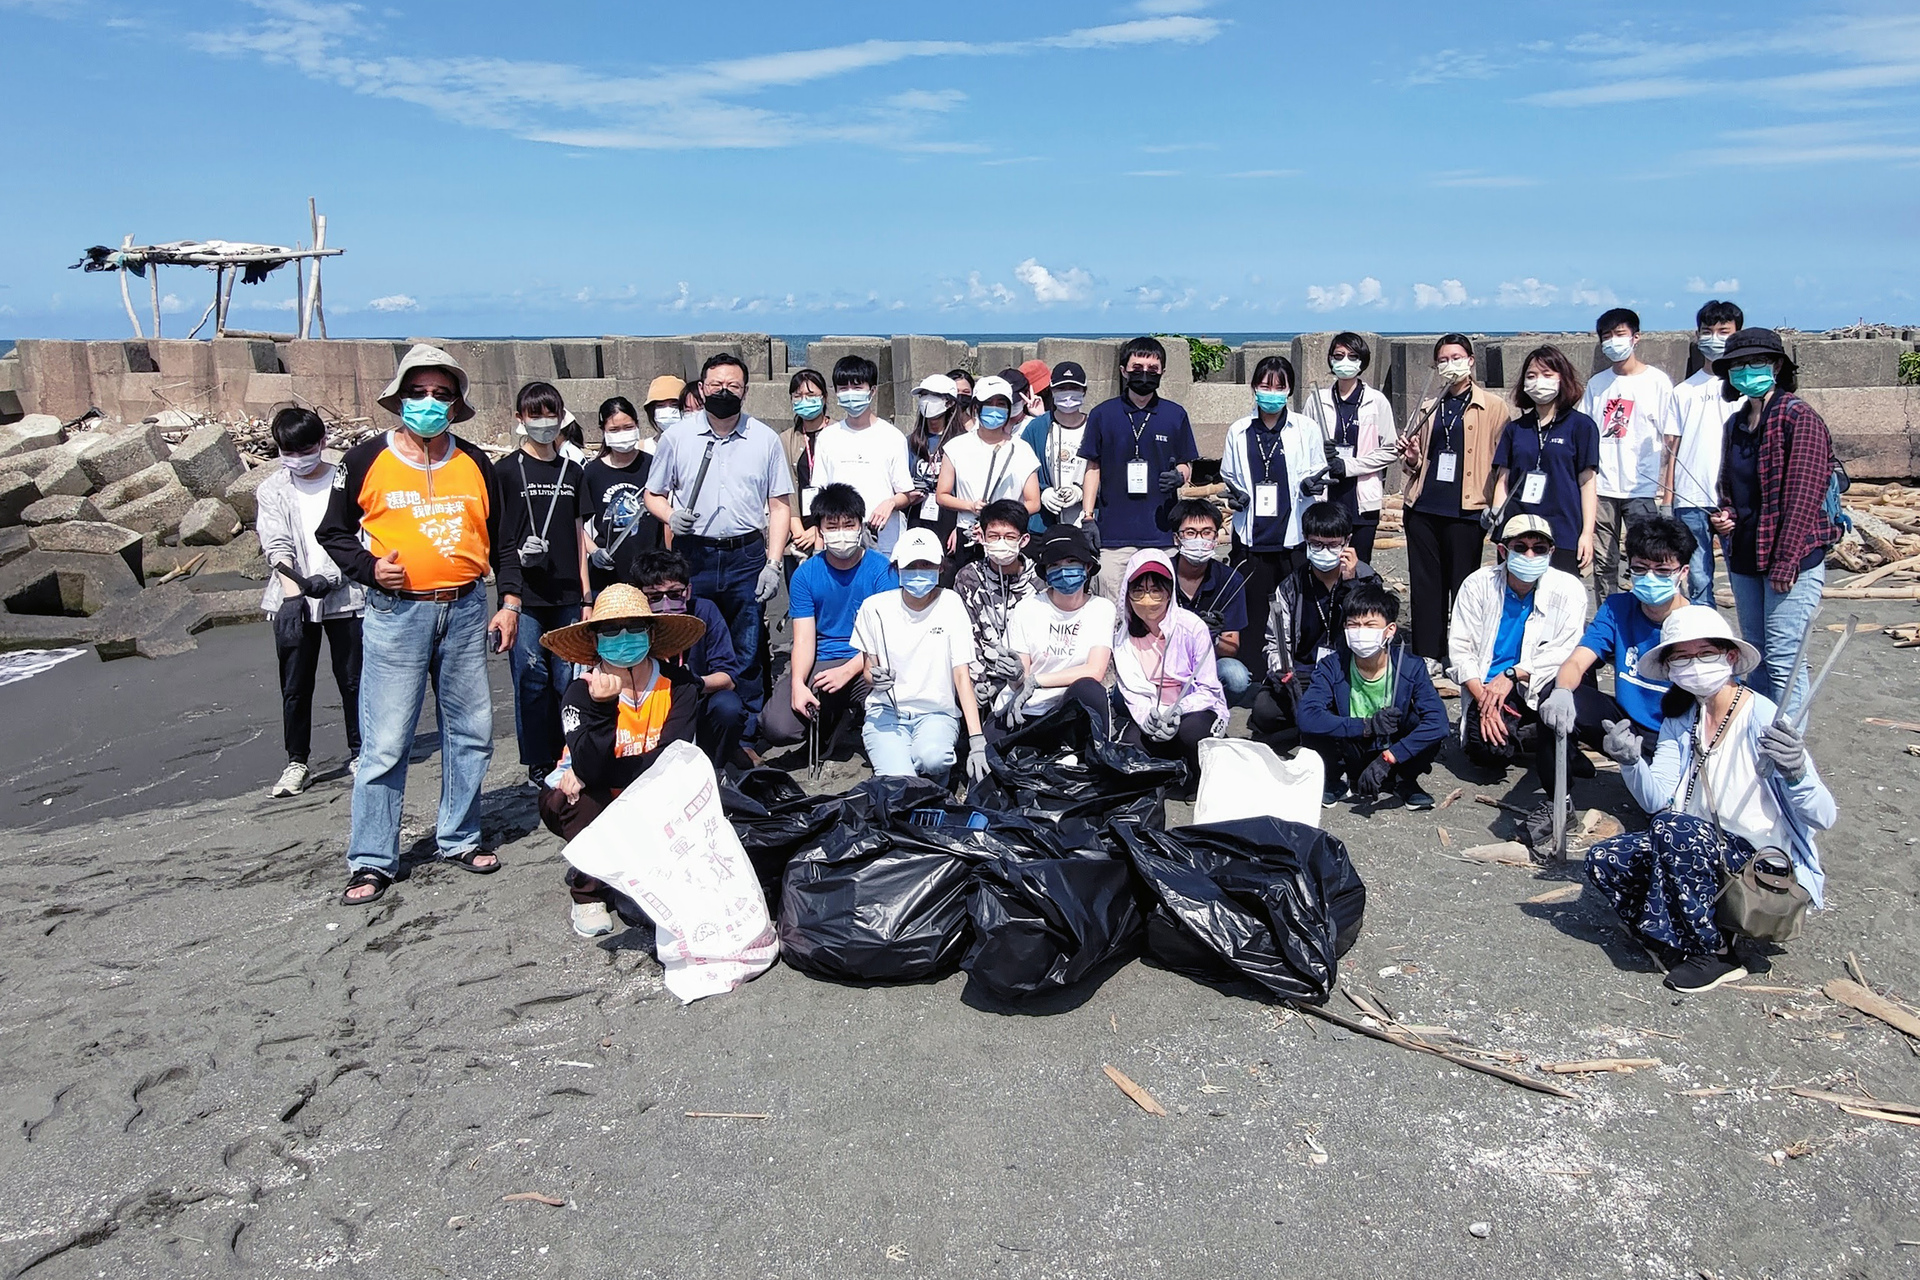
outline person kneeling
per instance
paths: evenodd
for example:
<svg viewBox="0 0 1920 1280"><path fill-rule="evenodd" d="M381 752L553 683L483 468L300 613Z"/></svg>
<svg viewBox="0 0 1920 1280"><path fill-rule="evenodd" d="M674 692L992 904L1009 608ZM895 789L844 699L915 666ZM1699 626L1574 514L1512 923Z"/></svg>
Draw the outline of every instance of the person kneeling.
<svg viewBox="0 0 1920 1280"><path fill-rule="evenodd" d="M1663 985L1680 992L1699 992L1747 976L1716 913L1726 874L1737 873L1756 856L1786 867L1817 909L1823 902L1824 875L1812 833L1832 827L1838 811L1795 726L1774 722L1779 710L1769 698L1733 682L1760 664L1755 647L1735 638L1715 609L1684 605L1666 617L1658 644L1641 657L1637 668L1644 679L1670 682L1658 744L1649 765L1628 718L1606 724L1605 750L1621 767L1623 779L1641 808L1653 815L1649 830L1600 840L1587 851L1587 875L1636 935L1670 969Z"/></svg>
<svg viewBox="0 0 1920 1280"><path fill-rule="evenodd" d="M1313 502L1301 515L1305 559L1279 582L1271 601L1264 652L1267 676L1255 697L1249 720L1249 736L1279 752L1291 752L1299 743L1298 704L1320 660L1343 647L1348 593L1360 582L1379 582L1377 571L1360 559L1352 543L1355 527L1351 513L1335 502Z"/></svg>
<svg viewBox="0 0 1920 1280"><path fill-rule="evenodd" d="M1121 741L1161 758L1182 758L1187 765L1189 788L1199 781L1199 744L1211 736L1224 736L1229 716L1225 695L1218 676L1213 639L1204 620L1173 602L1175 568L1166 552L1148 549L1135 552L1125 573L1126 611L1113 636L1113 662L1117 687L1130 719L1121 729Z"/></svg>
<svg viewBox="0 0 1920 1280"><path fill-rule="evenodd" d="M678 552L657 549L644 551L634 558L631 575L656 615L690 615L705 624L705 632L685 653L663 652L659 655L684 666L702 681L702 693L696 741L717 770L749 762L739 757L739 748L749 715L736 684L747 664L734 648L722 614L712 601L691 594L689 565Z"/></svg>
<svg viewBox="0 0 1920 1280"><path fill-rule="evenodd" d="M945 786L956 757L958 731L963 716L969 736L968 774L975 781L988 772L987 752L968 666L976 657L971 621L957 596L939 586L943 558L937 535L925 528L909 530L897 543L893 555L901 589L872 596L861 605L853 627L853 645L864 657L869 688L862 738L875 776L922 776Z"/></svg>
<svg viewBox="0 0 1920 1280"><path fill-rule="evenodd" d="M1355 582L1346 597L1343 641L1318 662L1302 696L1299 712L1302 745L1322 756L1327 772L1323 804L1328 808L1349 795L1365 804L1375 801L1390 784L1412 810L1432 809L1436 801L1419 784L1448 735L1449 717L1423 662L1396 641L1399 600L1377 577Z"/></svg>
<svg viewBox="0 0 1920 1280"><path fill-rule="evenodd" d="M561 658L591 669L570 684L562 697L560 719L569 761L552 786L541 789L540 811L547 828L569 842L648 769L670 742L695 740L701 701L701 681L685 668L652 656L656 653L683 653L701 639L706 625L694 616L654 614L639 588L614 583L596 597L593 620L555 629L542 637L542 645ZM590 939L613 931L609 905L618 905L629 925L641 918L637 908L604 883L569 867L565 880L573 898L572 923L575 933Z"/></svg>

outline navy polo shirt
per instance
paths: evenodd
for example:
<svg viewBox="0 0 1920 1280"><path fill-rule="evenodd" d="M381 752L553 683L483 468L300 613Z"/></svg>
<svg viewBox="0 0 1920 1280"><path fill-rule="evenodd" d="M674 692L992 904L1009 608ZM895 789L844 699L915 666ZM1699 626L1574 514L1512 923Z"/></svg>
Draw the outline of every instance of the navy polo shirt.
<svg viewBox="0 0 1920 1280"><path fill-rule="evenodd" d="M1179 495L1162 493L1158 479L1162 472L1197 460L1198 452L1188 415L1181 405L1155 397L1143 410L1122 395L1096 406L1089 415L1078 456L1100 464L1098 517L1104 546L1168 548L1175 544L1169 514ZM1147 494L1130 496L1127 490L1127 465L1137 457L1147 462Z"/></svg>
<svg viewBox="0 0 1920 1280"><path fill-rule="evenodd" d="M689 597L687 612L705 622L706 632L687 652L685 664L697 677L724 673L738 680L744 670L744 663L740 661L723 617L714 602L701 597Z"/></svg>
<svg viewBox="0 0 1920 1280"><path fill-rule="evenodd" d="M1244 575L1227 563L1219 560L1211 560L1194 596L1187 596L1176 578L1176 588L1181 606L1195 613L1218 616L1217 633L1245 631L1248 625L1247 585Z"/></svg>
<svg viewBox="0 0 1920 1280"><path fill-rule="evenodd" d="M1544 433L1538 429L1536 413L1532 410L1504 426L1493 457L1493 465L1506 471L1508 500L1507 515L1535 513L1548 521L1556 547L1575 550L1583 529L1580 488L1580 474L1599 467L1599 434L1597 425L1589 415L1573 410L1552 424ZM1541 469L1547 477L1541 501L1530 504L1520 501L1528 472Z"/></svg>

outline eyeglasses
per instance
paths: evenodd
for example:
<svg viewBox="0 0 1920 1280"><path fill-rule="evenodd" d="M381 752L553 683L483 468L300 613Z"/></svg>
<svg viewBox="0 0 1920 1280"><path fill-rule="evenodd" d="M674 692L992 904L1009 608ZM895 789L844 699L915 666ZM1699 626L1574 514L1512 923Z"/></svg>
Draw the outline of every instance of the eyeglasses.
<svg viewBox="0 0 1920 1280"><path fill-rule="evenodd" d="M1344 539L1317 539L1309 537L1307 541L1309 547L1317 549L1338 551L1346 549L1348 542Z"/></svg>
<svg viewBox="0 0 1920 1280"><path fill-rule="evenodd" d="M1629 562L1629 571L1633 574L1653 573L1668 576L1672 576L1680 572L1685 566L1677 564L1661 565L1655 565L1643 562Z"/></svg>
<svg viewBox="0 0 1920 1280"><path fill-rule="evenodd" d="M708 382L702 383L702 393L709 395L727 391L742 395L745 389L744 381L726 382Z"/></svg>
<svg viewBox="0 0 1920 1280"><path fill-rule="evenodd" d="M678 602L685 601L688 597L688 588L684 587L666 589L643 590L643 594L650 604L657 604L669 600Z"/></svg>
<svg viewBox="0 0 1920 1280"><path fill-rule="evenodd" d="M1169 588L1160 581L1145 579L1128 584L1128 597L1138 599L1156 597L1165 597L1169 595Z"/></svg>
<svg viewBox="0 0 1920 1280"><path fill-rule="evenodd" d="M430 398L445 403L453 403L458 397L456 391L442 387L427 388L411 387L403 391L402 398L411 401L418 401Z"/></svg>
<svg viewBox="0 0 1920 1280"><path fill-rule="evenodd" d="M1184 540L1196 540L1218 542L1218 530L1210 525L1204 527L1192 528L1183 528L1178 531L1178 536Z"/></svg>

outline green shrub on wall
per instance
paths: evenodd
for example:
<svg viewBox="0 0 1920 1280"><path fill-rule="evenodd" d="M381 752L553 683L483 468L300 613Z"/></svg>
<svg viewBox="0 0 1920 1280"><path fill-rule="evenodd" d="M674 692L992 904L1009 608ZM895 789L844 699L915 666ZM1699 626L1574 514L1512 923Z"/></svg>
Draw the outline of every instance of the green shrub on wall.
<svg viewBox="0 0 1920 1280"><path fill-rule="evenodd" d="M1920 384L1920 351L1909 351L1901 355L1899 361L1899 381L1903 384Z"/></svg>
<svg viewBox="0 0 1920 1280"><path fill-rule="evenodd" d="M1226 367L1230 354L1230 349L1226 344L1208 342L1203 339L1183 335L1162 333L1154 336L1187 344L1189 351L1191 377L1197 380Z"/></svg>

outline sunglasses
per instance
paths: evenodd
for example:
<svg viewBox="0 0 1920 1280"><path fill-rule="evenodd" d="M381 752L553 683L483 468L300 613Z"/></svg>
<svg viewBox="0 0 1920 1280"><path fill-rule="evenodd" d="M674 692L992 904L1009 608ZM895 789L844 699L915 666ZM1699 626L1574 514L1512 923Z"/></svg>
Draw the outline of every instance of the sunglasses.
<svg viewBox="0 0 1920 1280"><path fill-rule="evenodd" d="M457 398L457 393L449 389L437 387L429 389L416 387L405 390L402 394L404 400L415 401L425 400L430 398L445 403L453 403Z"/></svg>
<svg viewBox="0 0 1920 1280"><path fill-rule="evenodd" d="M667 600L677 601L686 601L689 593L686 587L667 589L644 590L643 594L650 604L657 604Z"/></svg>
<svg viewBox="0 0 1920 1280"><path fill-rule="evenodd" d="M651 627L650 621L623 619L603 624L595 624L592 629L595 635L604 636L633 635L644 634L650 631Z"/></svg>
<svg viewBox="0 0 1920 1280"><path fill-rule="evenodd" d="M1139 580L1129 584L1128 589L1129 598L1165 597L1169 594L1169 588L1161 582L1149 580Z"/></svg>

